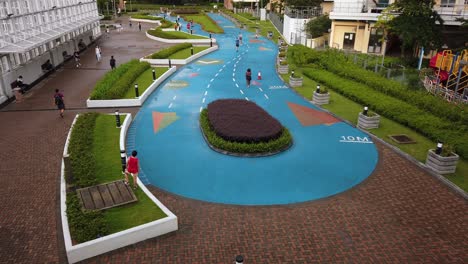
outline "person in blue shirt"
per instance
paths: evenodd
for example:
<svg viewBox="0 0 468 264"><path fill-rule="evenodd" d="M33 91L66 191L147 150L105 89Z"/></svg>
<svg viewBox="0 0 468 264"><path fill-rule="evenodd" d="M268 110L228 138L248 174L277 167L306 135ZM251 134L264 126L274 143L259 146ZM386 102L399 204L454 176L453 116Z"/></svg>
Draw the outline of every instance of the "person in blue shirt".
<svg viewBox="0 0 468 264"><path fill-rule="evenodd" d="M239 39L236 39L235 43L236 47L236 52L238 52L239 46Z"/></svg>

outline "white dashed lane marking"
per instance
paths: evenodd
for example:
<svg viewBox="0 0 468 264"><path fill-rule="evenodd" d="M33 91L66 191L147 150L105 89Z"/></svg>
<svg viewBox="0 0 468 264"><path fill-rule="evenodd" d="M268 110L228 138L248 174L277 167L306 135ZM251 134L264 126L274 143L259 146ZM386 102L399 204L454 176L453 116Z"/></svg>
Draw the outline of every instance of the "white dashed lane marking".
<svg viewBox="0 0 468 264"><path fill-rule="evenodd" d="M173 104L171 102L168 107L169 108L171 108Z"/></svg>
<svg viewBox="0 0 468 264"><path fill-rule="evenodd" d="M248 101L249 101L249 98L247 97L244 98Z"/></svg>
<svg viewBox="0 0 468 264"><path fill-rule="evenodd" d="M239 87L239 86L236 82L235 84L238 89Z"/></svg>
<svg viewBox="0 0 468 264"><path fill-rule="evenodd" d="M241 94L245 94L244 93L241 89L240 92Z"/></svg>
<svg viewBox="0 0 468 264"><path fill-rule="evenodd" d="M177 96L175 95L173 98L173 100L175 100Z"/></svg>
<svg viewBox="0 0 468 264"><path fill-rule="evenodd" d="M204 95L206 96L208 92L209 91L205 91Z"/></svg>
<svg viewBox="0 0 468 264"><path fill-rule="evenodd" d="M202 103L205 103L205 98L203 98L202 101Z"/></svg>
<svg viewBox="0 0 468 264"><path fill-rule="evenodd" d="M269 99L269 98L265 93L264 96L267 98L265 99Z"/></svg>

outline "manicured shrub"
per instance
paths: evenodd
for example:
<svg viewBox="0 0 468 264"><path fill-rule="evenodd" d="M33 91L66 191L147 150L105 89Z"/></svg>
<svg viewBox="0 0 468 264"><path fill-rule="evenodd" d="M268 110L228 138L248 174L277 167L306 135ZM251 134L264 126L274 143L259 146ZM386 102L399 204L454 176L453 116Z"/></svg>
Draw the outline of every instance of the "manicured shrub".
<svg viewBox="0 0 468 264"><path fill-rule="evenodd" d="M195 9L178 9L173 11L176 14L199 14L199 11Z"/></svg>
<svg viewBox="0 0 468 264"><path fill-rule="evenodd" d="M80 187L88 187L96 184L95 167L94 158L92 149L93 135L96 119L98 115L97 113L87 113L79 116L74 126L70 139L68 150L70 157L71 165L71 169L73 173L73 183L66 182L70 184Z"/></svg>
<svg viewBox="0 0 468 264"><path fill-rule="evenodd" d="M67 195L66 204L66 212L71 235L74 241L80 243L92 240L108 234L107 224L101 211L85 211L81 209L81 205L78 198L77 194L73 193Z"/></svg>
<svg viewBox="0 0 468 264"><path fill-rule="evenodd" d="M150 57L152 59L164 59L168 58L173 54L179 51L189 48L193 46L191 43L182 43L162 50L156 53L151 54Z"/></svg>
<svg viewBox="0 0 468 264"><path fill-rule="evenodd" d="M181 33L182 32L167 31L163 31L159 28L155 28L157 29L147 31L148 33L149 34L156 37L168 39L193 39L194 37L193 35ZM197 36L197 38L203 38Z"/></svg>
<svg viewBox="0 0 468 264"><path fill-rule="evenodd" d="M406 86L396 81L387 79L370 71L360 68L352 63L340 52L330 50L323 52L307 48L299 45L295 45L288 50L289 56L293 62L299 65L310 64L312 63L320 66L342 77L352 79L365 84L374 89L383 93L417 106L417 107L444 119L464 124L468 124L468 107L463 105L458 106L447 102L436 97L425 91L416 90L410 89Z"/></svg>
<svg viewBox="0 0 468 264"><path fill-rule="evenodd" d="M277 120L256 104L249 101L238 99L223 99L211 102L208 106L208 118L212 128L218 136L228 141L241 142L266 142L278 138L282 132L282 126Z"/></svg>
<svg viewBox="0 0 468 264"><path fill-rule="evenodd" d="M160 21L164 18L152 16L148 15L150 14L145 13L143 14L133 14L132 13L131 18L138 19L155 20Z"/></svg>
<svg viewBox="0 0 468 264"><path fill-rule="evenodd" d="M359 103L366 105L380 114L394 120L399 123L414 129L433 140L440 140L449 143L455 147L457 153L464 158L468 158L468 135L466 125L451 122L420 109L416 106L388 95L383 94L364 84L343 78L324 70L315 68L316 69L307 69L303 71L304 75L319 82L324 84L328 87Z"/></svg>
<svg viewBox="0 0 468 264"><path fill-rule="evenodd" d="M114 70L110 71L99 81L97 83L90 97L93 100L102 100L119 99L123 97L129 88L136 79L146 70L150 67L150 64L146 62L140 62L137 60L132 60L129 62L121 65Z"/></svg>
<svg viewBox="0 0 468 264"><path fill-rule="evenodd" d="M240 143L236 142L228 141L216 135L209 122L208 118L207 109L205 109L201 112L200 119L200 125L205 136L208 142L213 146L218 149L219 149L234 153L246 153L250 154L267 153L276 152L287 149L292 143L292 137L288 130L283 127L282 133L280 137L275 140L267 141L269 142L251 143Z"/></svg>

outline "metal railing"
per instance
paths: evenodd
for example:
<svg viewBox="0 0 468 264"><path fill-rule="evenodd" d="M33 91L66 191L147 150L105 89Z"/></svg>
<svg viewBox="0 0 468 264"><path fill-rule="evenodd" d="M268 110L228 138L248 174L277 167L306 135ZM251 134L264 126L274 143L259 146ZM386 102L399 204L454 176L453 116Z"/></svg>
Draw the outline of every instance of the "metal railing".
<svg viewBox="0 0 468 264"><path fill-rule="evenodd" d="M388 7L388 3L375 3L374 1L370 0L358 0L355 2L342 2L336 1L334 2L334 6L332 12L339 13L381 13L384 8Z"/></svg>
<svg viewBox="0 0 468 264"><path fill-rule="evenodd" d="M283 21L280 16L277 13L271 12L269 14L269 19L276 28L282 35L283 33Z"/></svg>
<svg viewBox="0 0 468 264"><path fill-rule="evenodd" d="M307 19L315 17L320 16L323 14L323 10L321 6L312 7L308 6L310 7L296 7L292 8L288 7L285 8L285 15L292 18Z"/></svg>

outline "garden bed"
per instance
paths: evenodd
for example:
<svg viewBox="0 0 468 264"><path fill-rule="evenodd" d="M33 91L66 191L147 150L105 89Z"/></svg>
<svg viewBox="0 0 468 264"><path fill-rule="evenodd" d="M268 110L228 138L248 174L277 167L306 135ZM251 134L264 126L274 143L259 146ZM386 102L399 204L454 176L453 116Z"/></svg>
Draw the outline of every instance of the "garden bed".
<svg viewBox="0 0 468 264"><path fill-rule="evenodd" d="M220 34L224 33L224 31L212 18L205 14L200 14L198 15L182 15L182 18L186 21L194 20L193 21L193 22L201 25L202 29L206 32L214 33L216 34Z"/></svg>
<svg viewBox="0 0 468 264"><path fill-rule="evenodd" d="M245 100L235 99L224 99L212 102L208 105L208 109L204 109L201 113L200 118L200 125L205 138L212 148L222 153L238 156L264 156L276 154L289 148L292 144L292 138L288 130L284 127L274 118L261 108L254 103Z"/></svg>
<svg viewBox="0 0 468 264"><path fill-rule="evenodd" d="M131 82L125 81L127 85L125 88L125 93L118 99L93 99L91 98L87 100L87 107L93 108L106 107L122 107L141 106L153 91L157 89L160 84L176 71L176 67L172 66L171 68L163 67L150 67L143 72L138 76ZM134 85L136 82L139 86L139 92L140 96L137 98L135 98L135 90ZM152 73L153 68L155 70L157 79L153 82Z"/></svg>
<svg viewBox="0 0 468 264"><path fill-rule="evenodd" d="M64 157L70 157L67 167L62 162L61 195L62 223L66 249L69 262L73 263L94 256L131 244L156 236L177 230L177 218L163 205L139 182L139 187L135 192L139 202L101 211L82 211L74 189L80 187L86 187L97 184L118 180L123 178L119 156L120 150L124 148L123 144L126 131L131 121L131 115L127 115L121 129L115 127L115 116L93 113L88 113L80 116L74 121L64 149ZM65 181L65 170L67 173Z"/></svg>

